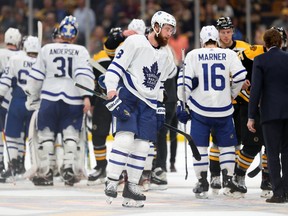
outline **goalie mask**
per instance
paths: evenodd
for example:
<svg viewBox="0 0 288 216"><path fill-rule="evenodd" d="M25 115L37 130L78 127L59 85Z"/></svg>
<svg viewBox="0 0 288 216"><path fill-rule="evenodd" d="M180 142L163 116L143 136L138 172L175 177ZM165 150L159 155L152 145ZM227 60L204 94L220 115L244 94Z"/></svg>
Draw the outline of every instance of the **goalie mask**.
<svg viewBox="0 0 288 216"><path fill-rule="evenodd" d="M174 17L170 14L166 12L162 11L157 11L153 16L151 20L151 26L152 28L156 34L156 35L160 34L162 27L166 24L173 26L173 30L172 34L175 34L176 32L176 21ZM159 32L156 32L155 27L155 25L157 22L160 28Z"/></svg>
<svg viewBox="0 0 288 216"><path fill-rule="evenodd" d="M78 24L75 17L71 16L66 16L61 22L59 26L59 32L60 36L66 38L70 39L74 39L77 36L78 32Z"/></svg>

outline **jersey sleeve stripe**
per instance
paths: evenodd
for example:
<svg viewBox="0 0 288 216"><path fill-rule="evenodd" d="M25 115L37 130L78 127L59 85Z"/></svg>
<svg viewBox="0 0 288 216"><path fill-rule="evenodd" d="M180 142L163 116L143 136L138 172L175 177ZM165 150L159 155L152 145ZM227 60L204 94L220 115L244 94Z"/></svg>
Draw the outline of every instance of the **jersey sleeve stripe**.
<svg viewBox="0 0 288 216"><path fill-rule="evenodd" d="M86 76L94 80L94 76L92 76L86 73L84 73L80 72L82 73L77 73L75 77L80 76L78 75L82 76Z"/></svg>
<svg viewBox="0 0 288 216"><path fill-rule="evenodd" d="M32 68L32 71L34 71L40 74L44 77L46 77L46 75L42 72L34 68Z"/></svg>
<svg viewBox="0 0 288 216"><path fill-rule="evenodd" d="M242 70L236 73L231 77L234 78L239 75L245 72L247 72L245 68L244 70Z"/></svg>
<svg viewBox="0 0 288 216"><path fill-rule="evenodd" d="M33 76L30 74L28 76L35 80L39 81L43 81L44 79L37 78Z"/></svg>

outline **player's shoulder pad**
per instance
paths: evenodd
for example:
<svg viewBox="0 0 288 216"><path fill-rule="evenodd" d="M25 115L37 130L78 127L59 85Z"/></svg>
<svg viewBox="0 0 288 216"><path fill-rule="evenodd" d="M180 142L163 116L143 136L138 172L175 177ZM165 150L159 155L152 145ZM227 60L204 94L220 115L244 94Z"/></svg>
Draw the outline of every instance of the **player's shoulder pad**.
<svg viewBox="0 0 288 216"><path fill-rule="evenodd" d="M249 48L244 50L244 53L247 58L252 60L257 56L264 53L265 52L264 47L263 45L251 45Z"/></svg>
<svg viewBox="0 0 288 216"><path fill-rule="evenodd" d="M97 53L93 55L93 60L98 61L105 58L109 58L109 57L106 51L104 50L102 50Z"/></svg>

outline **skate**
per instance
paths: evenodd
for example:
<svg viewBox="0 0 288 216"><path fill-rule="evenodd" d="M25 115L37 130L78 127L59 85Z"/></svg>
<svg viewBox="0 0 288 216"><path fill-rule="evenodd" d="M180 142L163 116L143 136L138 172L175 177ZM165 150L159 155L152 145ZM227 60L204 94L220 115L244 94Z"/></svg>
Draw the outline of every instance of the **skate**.
<svg viewBox="0 0 288 216"><path fill-rule="evenodd" d="M245 193L245 190L241 189L235 180L234 181L233 176L229 176L227 175L227 171L225 168L222 172L223 176L223 193L226 197L227 196L235 198L240 198L242 197L241 193ZM247 188L246 191L247 193Z"/></svg>
<svg viewBox="0 0 288 216"><path fill-rule="evenodd" d="M195 192L195 197L198 199L208 199L208 196L209 184L207 180L207 172L201 172L201 177L196 184L196 185L193 189L194 194Z"/></svg>
<svg viewBox="0 0 288 216"><path fill-rule="evenodd" d="M210 186L212 189L213 196L214 195L219 195L219 192L221 188L221 183L220 176L211 176L210 185Z"/></svg>
<svg viewBox="0 0 288 216"><path fill-rule="evenodd" d="M156 168L152 171L151 178L150 189L153 190L166 190L168 187L166 172L161 169L163 168L159 167L157 168Z"/></svg>
<svg viewBox="0 0 288 216"><path fill-rule="evenodd" d="M141 177L139 181L139 185L140 185L142 191L148 191L150 189L150 185L151 181L150 182L151 176L151 171L149 170L144 170L142 173Z"/></svg>
<svg viewBox="0 0 288 216"><path fill-rule="evenodd" d="M145 195L141 193L139 185L138 185L134 183L130 183L129 181L127 182L126 182L122 195L124 198L124 200L122 204L123 207L131 207L140 208L144 207L144 201L146 200L146 196Z"/></svg>
<svg viewBox="0 0 288 216"><path fill-rule="evenodd" d="M24 156L22 157L18 156L17 160L18 164L17 162L16 172L15 170L16 174L20 175L24 174L26 170L25 171L24 158L25 160Z"/></svg>
<svg viewBox="0 0 288 216"><path fill-rule="evenodd" d="M47 173L45 177L35 176L31 179L34 185L37 186L51 186L55 185L53 183L53 172L51 168L48 173Z"/></svg>
<svg viewBox="0 0 288 216"><path fill-rule="evenodd" d="M73 186L74 184L75 183L79 181L75 178L75 175L72 168L67 168L65 169L64 170L62 175L64 182L64 184L69 186Z"/></svg>
<svg viewBox="0 0 288 216"><path fill-rule="evenodd" d="M119 178L119 181L117 189L118 192L122 192L124 189L125 184L128 180L128 178L127 171L125 170L123 170Z"/></svg>
<svg viewBox="0 0 288 216"><path fill-rule="evenodd" d="M5 170L5 168L4 161L0 161L0 173L4 172Z"/></svg>
<svg viewBox="0 0 288 216"><path fill-rule="evenodd" d="M170 172L177 172L176 168L174 163L171 163L170 166Z"/></svg>
<svg viewBox="0 0 288 216"><path fill-rule="evenodd" d="M13 160L9 163L8 164L8 168L7 170L2 172L1 175L1 182L3 183L7 182L5 183L10 183L15 182L16 169L18 165L18 161L15 159L11 159Z"/></svg>
<svg viewBox="0 0 288 216"><path fill-rule="evenodd" d="M97 185L105 183L106 173L106 167L98 167L97 165L94 169L94 172L89 175L88 178L87 185L90 186Z"/></svg>
<svg viewBox="0 0 288 216"><path fill-rule="evenodd" d="M105 187L104 191L106 196L107 196L106 202L109 204L111 204L114 198L116 198L118 193L117 194L117 189L119 181L114 180L107 178L106 182L105 183Z"/></svg>
<svg viewBox="0 0 288 216"><path fill-rule="evenodd" d="M235 179L236 184L237 183L240 190L241 190L240 194L241 192L241 197L244 198L245 194L246 192L247 194L247 188L245 182L245 176L243 176L235 175L234 177Z"/></svg>
<svg viewBox="0 0 288 216"><path fill-rule="evenodd" d="M265 198L270 198L273 194L272 189L272 185L270 181L269 176L263 176L262 174L262 179L260 188L261 188L262 191L260 197Z"/></svg>

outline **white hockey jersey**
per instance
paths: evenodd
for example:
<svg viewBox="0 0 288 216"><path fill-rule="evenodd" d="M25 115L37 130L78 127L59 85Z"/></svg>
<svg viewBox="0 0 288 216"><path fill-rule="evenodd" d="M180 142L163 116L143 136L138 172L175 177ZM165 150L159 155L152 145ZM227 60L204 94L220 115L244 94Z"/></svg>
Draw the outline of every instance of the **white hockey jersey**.
<svg viewBox="0 0 288 216"><path fill-rule="evenodd" d="M29 57L26 53L27 52L21 52L17 55L13 55L9 60L6 67L5 71L2 75L0 79L0 94L1 96L5 95L9 91L11 87L13 87L12 94L13 97L26 97L26 94L24 93L24 89L26 86L27 82L27 78L32 67L32 65L36 62L36 58Z"/></svg>
<svg viewBox="0 0 288 216"><path fill-rule="evenodd" d="M176 75L177 69L174 61L172 52L168 46L162 47L159 49L155 49L144 35L137 35L132 35L127 38L122 45L117 48L116 54L105 75L105 83L107 88L107 92L117 89L118 83L122 79L124 84L128 90L152 108L156 110L156 107L159 91L164 88L164 81Z"/></svg>
<svg viewBox="0 0 288 216"><path fill-rule="evenodd" d="M0 77L5 71L5 69L9 60L11 56L18 55L19 53L23 53L25 51L15 50L11 50L4 48L2 49L0 49ZM11 100L11 89L4 95L4 99L2 104L0 105L2 106L6 109L8 109L10 100ZM0 83L1 85L1 80Z"/></svg>
<svg viewBox="0 0 288 216"><path fill-rule="evenodd" d="M90 89L94 89L94 80L95 78L91 67L89 63L90 56L86 48L80 45L64 43L52 43L44 46L38 55L36 63L33 66L29 76L27 88L26 90L32 95L38 95L41 88L41 94L40 98L53 101L63 100L66 104L79 105L83 104L83 96L92 94L75 86L75 82L85 86Z"/></svg>
<svg viewBox="0 0 288 216"><path fill-rule="evenodd" d="M201 115L209 117L224 117L232 114L234 110L232 104L232 98L236 97L241 89L247 73L246 69L245 69L234 51L228 49L214 48L201 48L199 49L194 49L188 53L185 59L185 77L183 80L183 70L180 71L177 82L178 89L177 92L178 97L181 101L186 100L188 105L191 110ZM192 91L192 78L197 77L199 82L198 86ZM185 94L186 98L184 98L183 87L185 86ZM185 85L183 85L183 81L184 79Z"/></svg>

